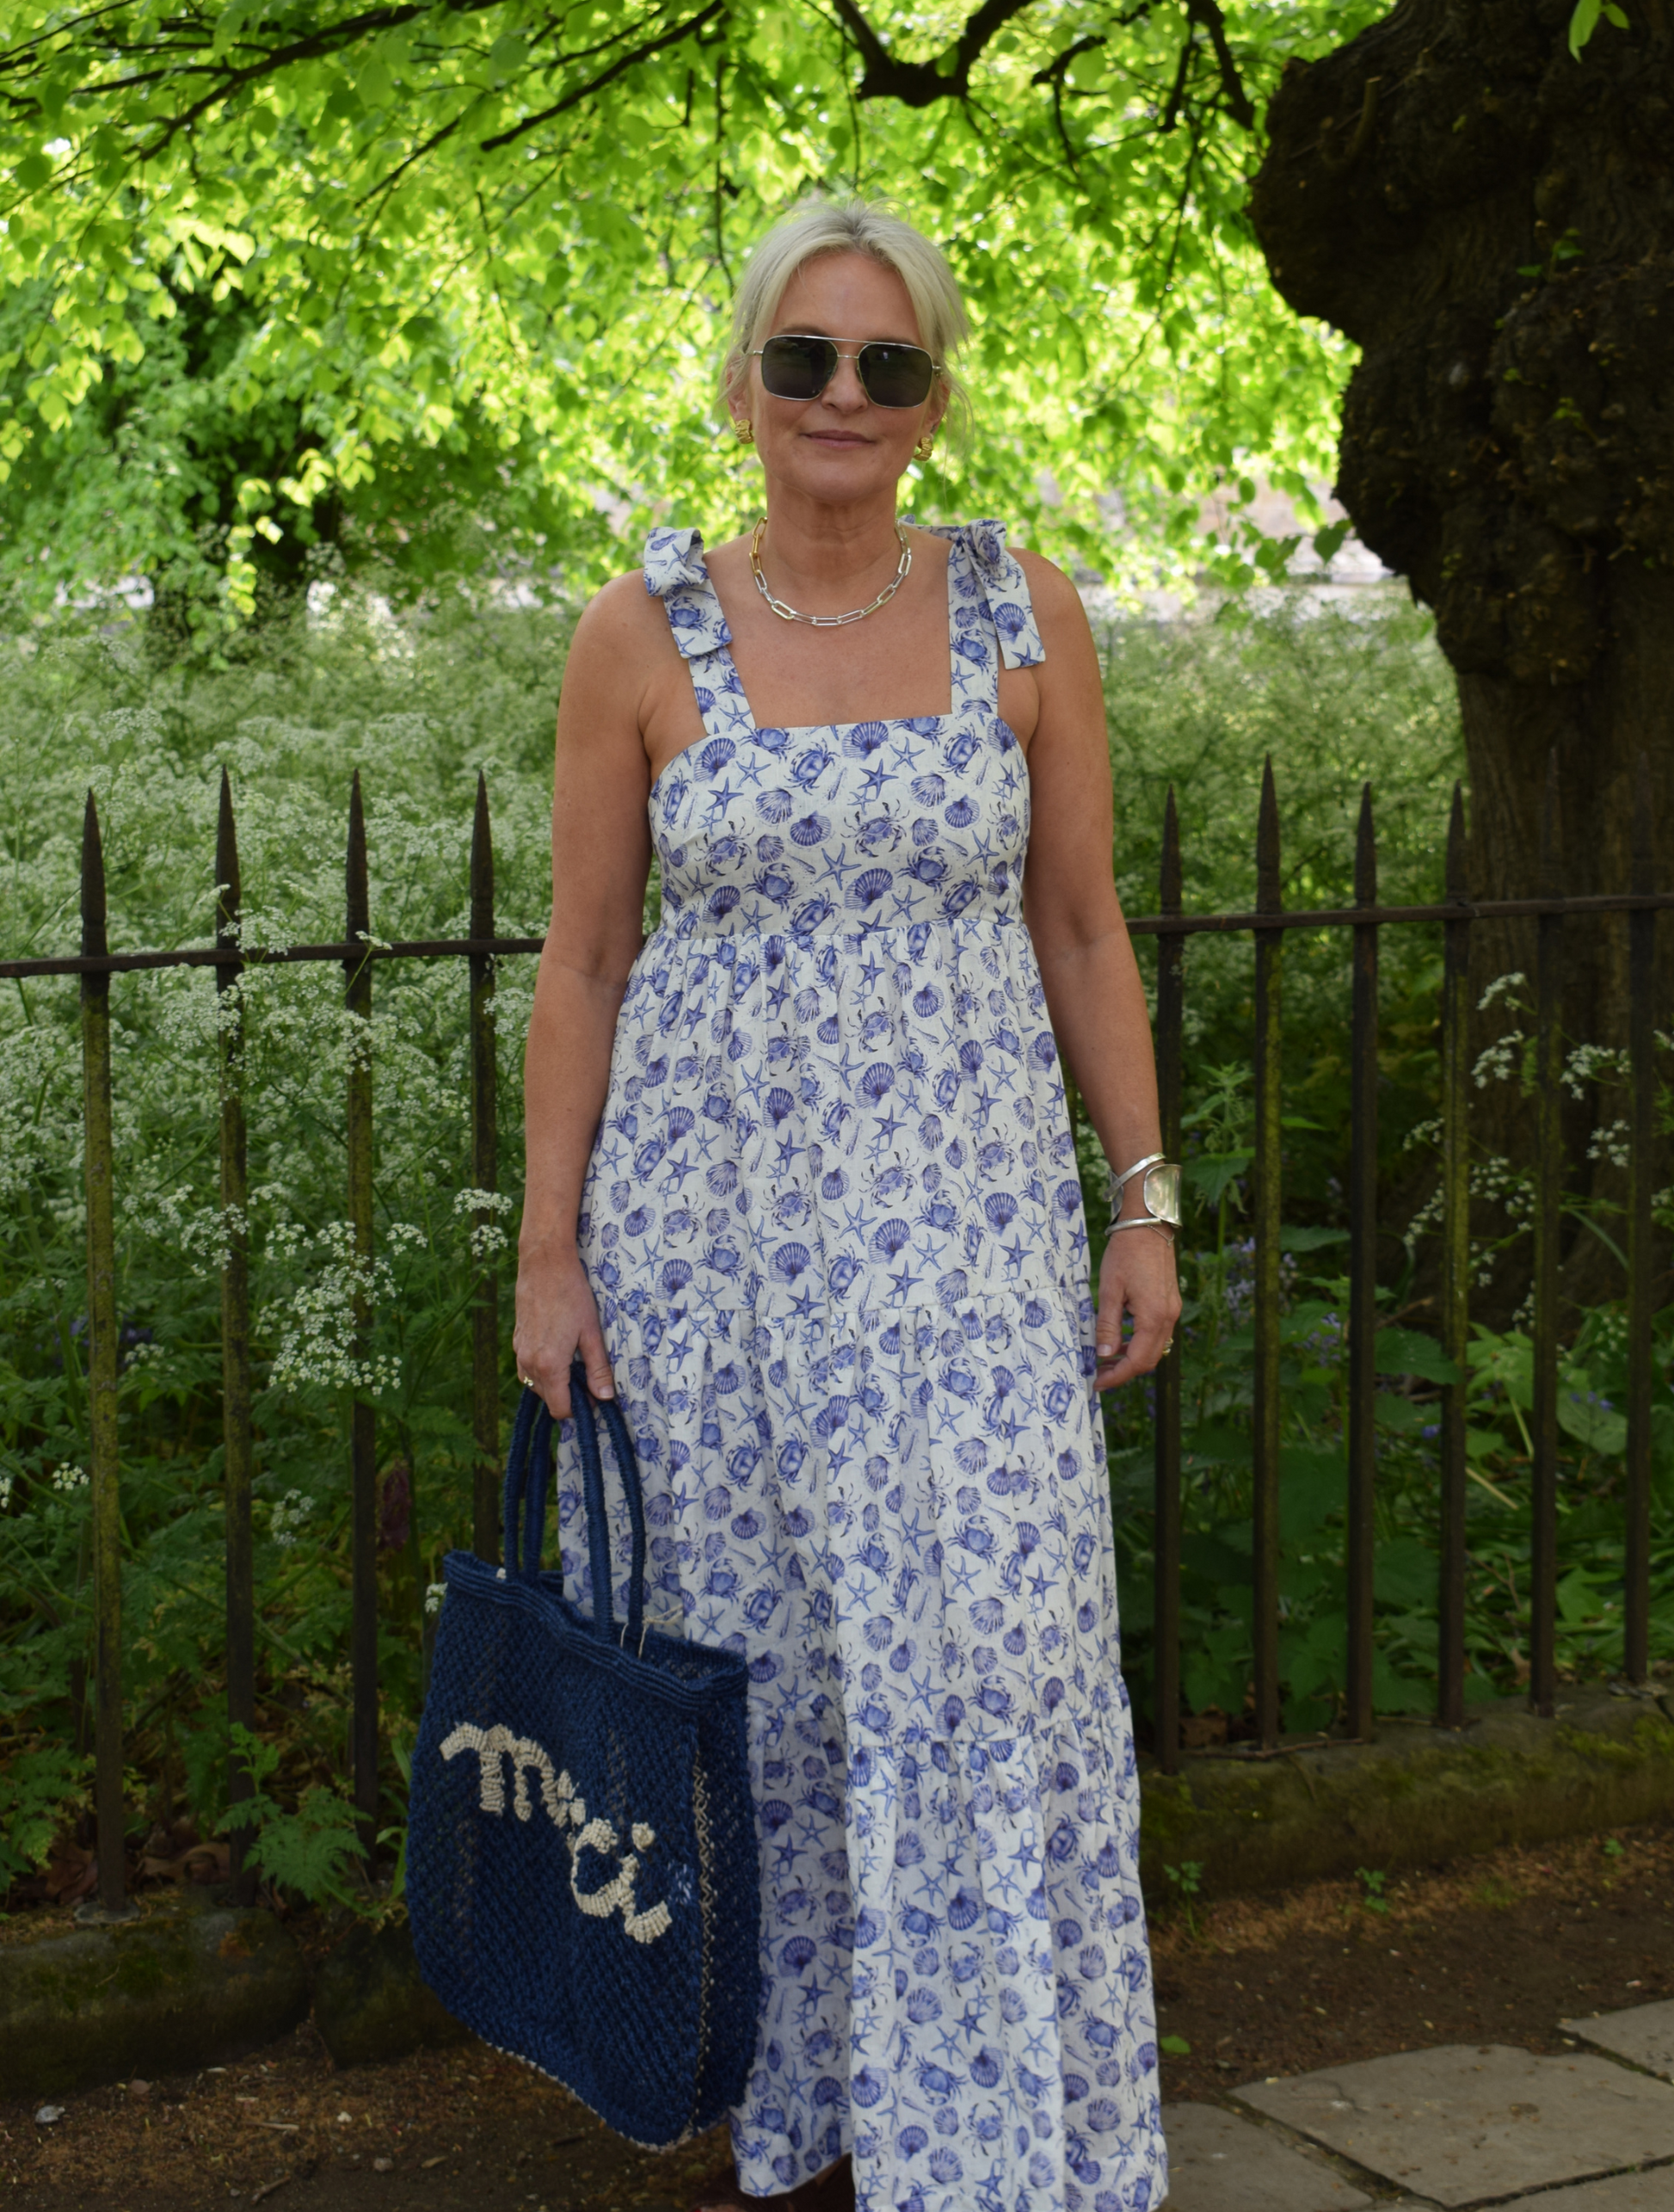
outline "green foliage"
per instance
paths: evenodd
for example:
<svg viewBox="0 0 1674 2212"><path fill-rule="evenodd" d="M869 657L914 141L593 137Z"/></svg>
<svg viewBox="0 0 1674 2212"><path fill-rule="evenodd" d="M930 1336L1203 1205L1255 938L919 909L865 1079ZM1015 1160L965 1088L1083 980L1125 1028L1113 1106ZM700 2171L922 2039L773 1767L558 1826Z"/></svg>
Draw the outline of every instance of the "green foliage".
<svg viewBox="0 0 1674 2212"><path fill-rule="evenodd" d="M206 943L212 919L217 784L225 762L236 793L249 943L340 937L348 782L360 767L368 804L373 928L386 937L465 933L472 799L479 767L492 793L501 929L539 935L549 913L551 730L569 625L563 613L480 607L455 594L402 625L361 604L274 619L221 669L155 658L138 632L55 627L7 648L0 766L6 953L74 949L78 815L89 781L100 794L114 946ZM126 1679L133 1758L210 1821L222 1810L226 1740L219 1720L223 1642L216 994L202 970L121 978L114 988ZM287 1807L343 1771L348 1607L343 1112L346 1047L341 971L303 966L252 970L243 989L256 1392L255 1564L262 1734L284 1736ZM74 1740L72 1689L89 1648L78 1032L74 983L5 984L0 1016L0 1712L52 1743ZM472 1443L468 1298L472 1279L466 982L461 963L380 965L372 999L378 1319L366 1383L378 1412L380 1464L405 1463L414 1494L405 1540L380 1552L381 1669L393 1726L417 1707L426 1661L424 1594L449 1546L470 1540ZM521 1190L520 1057L534 963L508 960L498 973L502 1223L513 1219Z"/></svg>
<svg viewBox="0 0 1674 2212"><path fill-rule="evenodd" d="M1388 1877L1384 1871L1369 1870L1363 1867L1357 1870L1356 1877L1362 1886L1361 1907L1366 1913L1386 1918L1390 1912L1390 1902L1386 1895Z"/></svg>
<svg viewBox="0 0 1674 2212"><path fill-rule="evenodd" d="M266 1789L281 1762L281 1750L238 1723L230 1730L232 1751L245 1765L254 1786L252 1795L224 1815L218 1825L224 1833L244 1827L253 1831L247 1855L268 1878L316 1905L332 1902L354 1908L361 1900L354 1876L361 1853L354 1812L340 1791L327 1784L313 1784L305 1788L294 1808L283 1806Z"/></svg>
<svg viewBox="0 0 1674 2212"><path fill-rule="evenodd" d="M1629 28L1629 18L1624 10L1612 0L1576 0L1568 27L1567 43L1572 58L1579 60L1597 28L1601 18L1607 21L1617 29Z"/></svg>
<svg viewBox="0 0 1674 2212"><path fill-rule="evenodd" d="M0 1772L0 1895L15 1877L44 1866L69 1816L84 1808L89 1802L92 1759L57 1742L38 1741L12 1745Z"/></svg>
<svg viewBox="0 0 1674 2212"><path fill-rule="evenodd" d="M320 540L402 570L433 568L439 550L593 580L621 564L619 533L674 506L717 529L744 521L758 495L718 422L713 385L729 302L751 239L805 190L884 192L945 244L971 303L979 435L968 454L942 453L908 494L926 514L1006 514L1042 545L1112 572L1132 563L1100 502L1117 488L1145 568L1197 564L1206 491L1241 519L1264 473L1314 521L1349 348L1288 311L1271 288L1244 210L1266 98L1285 65L1352 35L1380 13L1379 0L1166 0L1136 9L1050 0L971 15L960 3L804 11L753 0L588 0L556 18L534 0L360 9L338 0L130 0L77 9L14 0L0 65L0 266L11 295L1 323L1 576L34 597L137 566L192 603L248 613L263 570L294 576Z"/></svg>
<svg viewBox="0 0 1674 2212"><path fill-rule="evenodd" d="M153 636L59 621L3 648L0 779L6 955L69 952L75 941L82 800L98 792L117 948L207 943L214 894L215 814L221 766L232 778L240 835L246 933L252 945L336 939L349 776L362 773L369 817L373 930L383 938L462 934L477 769L494 810L499 927L539 935L549 906L550 731L569 629L563 608L510 607L457 589L397 614L350 590L296 605L237 639L221 666L159 654ZM380 1674L388 1760L379 1839L396 1845L431 1619L425 1602L449 1548L470 1541L473 1457L467 1297L470 1182L465 983L457 962L379 964L373 990L378 1319L366 1372L350 1372L342 1231L346 1047L341 972L328 964L253 970L243 987L256 1388L257 1734L281 1762L268 1771L261 1824L276 1878L347 1892L352 1821L336 1786L348 1714L348 1418L351 1388L369 1398L382 1464L408 1470L411 1511L379 1556ZM1285 898L1347 903L1357 782L1374 782L1382 834L1384 891L1398 899L1432 896L1459 741L1449 680L1422 624L1403 612L1351 620L1282 607L1240 624L1114 626L1103 643L1118 798L1117 873L1130 910L1149 910L1163 800L1172 782L1180 802L1188 905L1243 908L1251 901L1255 797L1265 752L1273 754L1284 827ZM118 1199L126 1687L131 1759L151 1792L146 1815L182 1801L208 1826L226 1820L216 1156L218 1005L204 971L117 977L112 1003ZM0 1702L11 1738L1 1787L40 1811L30 1851L78 1803L74 1743L89 1639L79 1051L73 979L9 983L0 994ZM1251 1648L1248 943L1198 940L1188 952L1186 1689L1193 1706L1241 1711ZM1343 1694L1343 1206L1346 940L1292 932L1286 951L1287 1207L1281 1658L1289 1721L1317 1728ZM1376 1594L1379 1705L1422 1707L1430 1698L1435 1654L1437 1390L1448 1375L1404 1266L1386 1285ZM1560 1657L1578 1673L1619 1665L1624 1359L1619 1315L1596 1315L1566 1354ZM1472 1684L1480 1694L1517 1680L1529 1543L1526 1335L1478 1332L1468 1363ZM1433 1110L1434 933L1384 933L1386 1174L1411 1173L1403 1147ZM1110 1420L1125 1664L1142 1707L1149 1691L1151 1434L1143 1387L1111 1403ZM499 970L500 1187L514 1223L522 1184L520 1057L533 962L507 959ZM1674 1412L1659 1391L1656 1562L1659 1651L1674 1649ZM1102 1165L1084 1131L1082 1164L1096 1229ZM1674 1314L1658 1326L1659 1375L1674 1351Z"/></svg>

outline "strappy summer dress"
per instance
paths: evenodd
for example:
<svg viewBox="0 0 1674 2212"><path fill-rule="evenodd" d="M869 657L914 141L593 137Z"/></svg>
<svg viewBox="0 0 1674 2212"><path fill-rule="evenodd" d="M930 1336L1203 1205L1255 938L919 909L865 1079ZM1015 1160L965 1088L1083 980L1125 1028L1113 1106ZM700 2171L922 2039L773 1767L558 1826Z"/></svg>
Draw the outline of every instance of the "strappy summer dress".
<svg viewBox="0 0 1674 2212"><path fill-rule="evenodd" d="M794 2186L849 2149L862 2212L1146 2212L1166 2190L1150 1969L1137 1873L1139 1801L1129 1715L1119 1667L1105 1440L1094 1394L1086 1240L1062 1080L1020 898L1031 809L1025 756L998 710L998 671L1044 658L1025 577L996 523L948 528L951 714L786 730L754 723L696 531L655 531L644 569L690 669L706 735L658 776L649 798L662 912L628 983L582 1207L582 1249L648 1489L652 1608L687 1637L748 1655L752 1773L762 1855L762 2005L757 2063L732 2129L741 2186L764 2196ZM559 1463L563 1564L571 1596L585 1605L579 1469L569 1450Z"/></svg>

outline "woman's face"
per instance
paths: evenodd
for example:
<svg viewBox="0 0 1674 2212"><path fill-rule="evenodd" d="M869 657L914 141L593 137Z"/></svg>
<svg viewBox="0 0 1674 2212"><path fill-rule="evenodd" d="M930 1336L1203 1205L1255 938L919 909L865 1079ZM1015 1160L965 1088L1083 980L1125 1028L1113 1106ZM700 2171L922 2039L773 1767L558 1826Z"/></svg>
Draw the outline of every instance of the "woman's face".
<svg viewBox="0 0 1674 2212"><path fill-rule="evenodd" d="M844 355L825 389L810 401L781 399L764 391L759 359L749 360L748 382L729 402L735 420L752 422L756 447L767 478L814 499L844 505L892 489L907 468L920 435L940 422L946 397L939 379L922 407L908 409L880 408L868 398L852 356L868 341L924 343L906 287L897 273L865 256L845 253L823 256L804 264L791 280L774 317L755 342L782 331L834 339Z"/></svg>

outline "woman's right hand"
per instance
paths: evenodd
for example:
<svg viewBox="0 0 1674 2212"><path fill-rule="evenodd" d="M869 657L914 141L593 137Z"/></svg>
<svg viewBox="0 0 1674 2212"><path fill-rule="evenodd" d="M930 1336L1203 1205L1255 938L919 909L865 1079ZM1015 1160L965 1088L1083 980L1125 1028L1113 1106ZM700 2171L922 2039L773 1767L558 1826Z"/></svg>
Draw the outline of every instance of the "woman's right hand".
<svg viewBox="0 0 1674 2212"><path fill-rule="evenodd" d="M567 1418L571 1414L569 1374L572 1361L579 1356L584 1365L589 1389L597 1400L614 1397L613 1383L594 1296L574 1244L560 1248L540 1247L520 1254L514 1346L519 1378L534 1388L556 1418Z"/></svg>

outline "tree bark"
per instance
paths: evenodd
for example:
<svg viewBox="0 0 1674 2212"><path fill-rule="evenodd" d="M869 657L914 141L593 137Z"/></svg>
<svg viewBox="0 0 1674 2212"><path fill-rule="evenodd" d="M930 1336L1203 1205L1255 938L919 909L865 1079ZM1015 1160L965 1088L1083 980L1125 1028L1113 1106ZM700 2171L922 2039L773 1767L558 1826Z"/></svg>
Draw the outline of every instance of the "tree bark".
<svg viewBox="0 0 1674 2212"><path fill-rule="evenodd" d="M1488 898L1534 890L1548 758L1558 756L1565 890L1576 894L1628 888L1636 761L1646 754L1665 852L1674 825L1674 20L1669 0L1634 0L1629 32L1601 24L1579 64L1566 48L1571 0L1400 0L1385 18L1319 63L1289 65L1269 109L1270 151L1255 182L1252 213L1277 287L1295 309L1329 322L1363 349L1345 396L1337 491L1361 537L1430 606L1459 685L1470 784L1472 891ZM1571 1041L1626 1041L1626 923L1614 920L1566 925L1565 1026ZM1572 1112L1572 1183L1616 1199L1621 1174L1586 1158L1590 1130L1623 1110L1608 1090ZM1533 966L1533 923L1477 927L1473 982ZM1491 1148L1521 1152L1526 1137L1508 1085L1479 1095L1480 1131ZM1567 1272L1574 1296L1614 1291L1601 1247L1588 1238ZM1674 972L1674 925L1663 924L1659 1000Z"/></svg>

